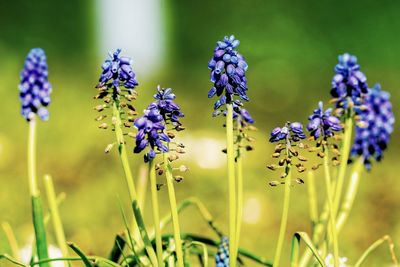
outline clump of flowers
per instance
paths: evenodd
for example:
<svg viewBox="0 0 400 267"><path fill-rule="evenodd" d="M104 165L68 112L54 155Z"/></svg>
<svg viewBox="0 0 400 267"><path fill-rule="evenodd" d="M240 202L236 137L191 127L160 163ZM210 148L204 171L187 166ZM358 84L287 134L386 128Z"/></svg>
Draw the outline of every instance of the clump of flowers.
<svg viewBox="0 0 400 267"><path fill-rule="evenodd" d="M221 238L221 241L218 247L217 253L216 253L215 257L216 267L229 267L229 242L228 238L224 236L224 237Z"/></svg>
<svg viewBox="0 0 400 267"><path fill-rule="evenodd" d="M19 95L22 106L22 115L27 121L31 121L36 113L41 119L45 121L49 119L49 114L47 107L50 103L50 95L52 91L52 87L48 80L48 67L45 52L40 48L31 49L25 61L25 64L20 76Z"/></svg>
<svg viewBox="0 0 400 267"><path fill-rule="evenodd" d="M309 116L309 122L307 126L307 130L309 131L311 136L316 140L321 137L325 139L333 136L335 132L342 130L342 127L339 118L331 114L333 109L329 108L324 111L323 107L323 103L321 100L318 105L318 108L314 110L313 114Z"/></svg>
<svg viewBox="0 0 400 267"><path fill-rule="evenodd" d="M100 112L107 108L115 106L119 113L120 113L121 119L126 127L130 127L137 113L135 108L131 103L131 101L136 99L137 95L135 89L138 84L135 73L132 68L132 62L130 58L122 56L120 57L121 49L117 49L114 53L109 53L109 58L105 60L102 66L102 72L99 79L99 83L95 86L98 88L98 94L93 98L102 100L104 104L97 105L94 109ZM103 121L108 115L101 115L96 118L96 121ZM98 128L104 129L108 128L108 123L101 123Z"/></svg>
<svg viewBox="0 0 400 267"><path fill-rule="evenodd" d="M176 97L171 88L162 89L159 85L157 88L157 94L154 95L154 97L157 101L157 105L165 121L171 121L173 125L175 125L177 130L179 130L181 125L179 118L184 117L184 115L180 110L180 108L174 101Z"/></svg>
<svg viewBox="0 0 400 267"><path fill-rule="evenodd" d="M321 158L325 156L326 149L331 148L334 154L332 158L332 162L335 167L339 164L339 160L340 152L337 145L329 140L332 137L336 137L335 133L343 130L342 125L338 117L334 116L331 108L324 110L322 101L319 101L318 108L314 110L313 114L308 117L309 121L307 128L310 134L310 139L316 141L315 147L309 148L309 152L317 152L317 156ZM311 167L315 171L321 164L317 164Z"/></svg>
<svg viewBox="0 0 400 267"><path fill-rule="evenodd" d="M176 97L171 88L164 89L159 86L157 88L157 92L154 96L155 102L151 103L145 111L143 116L135 120L134 125L138 130L136 137L136 145L134 149L134 153L139 153L149 146L149 151L144 156L145 163L154 159L156 155L156 151L162 153L171 152L170 145L176 145L172 150L178 153L169 155L170 161L176 160L179 156L177 154L185 153L184 148L185 146L181 143L176 143L171 140L175 138L175 132L184 130L185 129L179 119L184 116L179 107L174 101Z"/></svg>
<svg viewBox="0 0 400 267"><path fill-rule="evenodd" d="M149 151L144 156L145 163L155 158L156 154L154 150L156 147L159 152L168 152L169 150L167 146L163 142L169 143L170 141L169 137L164 132L165 126L165 122L156 103L151 103L144 112L144 116L141 117L135 120L134 125L138 130L136 137L136 145L134 149L134 153L139 153L149 146Z"/></svg>
<svg viewBox="0 0 400 267"><path fill-rule="evenodd" d="M272 164L267 166L267 168L274 171L283 167L284 171L281 175L281 178L284 178L288 176L290 170L290 166L294 165L300 173L304 172L306 169L303 163L308 159L300 155L298 150L294 147L305 148L305 145L299 141L306 138L306 135L304 134L303 125L298 122L288 122L282 127L278 127L274 128L271 132L269 141L273 143L277 142L278 143L275 147L272 157L278 159L278 164ZM279 184L276 180L269 183L271 186L275 186ZM297 180L297 182L302 183L302 180Z"/></svg>
<svg viewBox="0 0 400 267"><path fill-rule="evenodd" d="M248 101L249 99L247 95L247 80L245 76L248 66L244 58L237 50L237 48L240 42L232 34L230 37L226 36L223 41L218 41L212 59L209 61L208 66L211 71L211 81L214 85L208 93L208 97L211 98L216 95L220 98L216 102L214 106L214 115L218 115L220 107L226 104L230 104L234 102L234 96L239 96L240 100ZM236 112L240 113L238 109Z"/></svg>
<svg viewBox="0 0 400 267"><path fill-rule="evenodd" d="M339 56L339 63L335 67L335 71L336 75L332 78L332 84L331 93L332 97L336 98L336 106L339 108L345 108L343 109L351 108L355 105L359 105L362 104L361 97L368 92L368 88L367 79L363 72L360 71L360 67L357 62L357 57L346 53Z"/></svg>
<svg viewBox="0 0 400 267"><path fill-rule="evenodd" d="M365 167L369 170L371 169L371 159L378 161L382 160L383 152L387 147L390 137L393 131L393 127L395 120L390 99L390 93L381 90L381 85L377 84L372 88L370 89L368 94L365 99L365 104L366 108L359 114L360 118L360 122L356 127L356 131L354 143L351 150L351 157L361 156L363 158Z"/></svg>

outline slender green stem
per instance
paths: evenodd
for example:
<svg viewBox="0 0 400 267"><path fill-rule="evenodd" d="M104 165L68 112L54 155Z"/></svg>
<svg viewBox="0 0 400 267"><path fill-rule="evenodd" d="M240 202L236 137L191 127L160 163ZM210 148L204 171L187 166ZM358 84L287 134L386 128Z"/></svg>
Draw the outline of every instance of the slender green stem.
<svg viewBox="0 0 400 267"><path fill-rule="evenodd" d="M334 202L333 203L334 213L336 217L336 215L339 208L344 182L347 166L348 161L351 147L352 140L351 140L353 128L353 120L350 115L349 115L345 122L344 137L343 144L340 155L341 156L340 160L340 164L337 181L335 192Z"/></svg>
<svg viewBox="0 0 400 267"><path fill-rule="evenodd" d="M229 190L229 247L230 263L230 267L235 267L236 265L237 252L236 251L236 224L237 216L236 218L237 210L236 188L235 173L235 162L234 149L233 126L233 108L232 104L227 104L226 125L227 151L228 176Z"/></svg>
<svg viewBox="0 0 400 267"><path fill-rule="evenodd" d="M174 179L172 173L172 168L168 159L168 153L163 153L164 161L165 172L166 176L168 192L171 210L171 213L173 225L174 236L176 248L176 253L178 265L178 267L184 267L183 253L182 246L182 242L180 233L180 229L178 213L176 203L176 199L174 187Z"/></svg>
<svg viewBox="0 0 400 267"><path fill-rule="evenodd" d="M149 163L149 173L151 192L152 201L153 213L154 226L156 245L156 249L158 261L159 266L163 266L163 253L162 244L161 233L160 222L159 205L157 187L155 164L154 160L150 160Z"/></svg>
<svg viewBox="0 0 400 267"><path fill-rule="evenodd" d="M388 244L391 256L393 264L395 264L392 266L399 266L399 265L398 261L394 252L394 245L392 239L387 235L384 236L376 241L369 247L367 249L357 261L354 266L355 267L360 267L364 262L369 255L371 253L378 247L384 243L386 240Z"/></svg>
<svg viewBox="0 0 400 267"><path fill-rule="evenodd" d="M28 169L29 185L32 204L32 212L33 222L35 233L37 252L39 260L42 260L48 258L46 235L43 216L43 209L41 200L40 193L37 182L36 169L36 119L35 117L30 120L29 125L28 153ZM44 267L50 266L46 263L44 263L39 266Z"/></svg>
<svg viewBox="0 0 400 267"><path fill-rule="evenodd" d="M275 254L273 264L274 267L278 267L280 263L281 253L282 255L283 246L285 238L286 231L288 219L289 206L290 202L291 184L291 167L289 163L287 166L288 169L286 179L285 177L284 196L283 208L280 227L278 240Z"/></svg>
<svg viewBox="0 0 400 267"><path fill-rule="evenodd" d="M338 238L336 228L336 221L334 212L333 207L333 194L331 184L331 176L329 166L329 153L328 149L325 145L323 150L325 154L324 159L324 172L326 188L327 198L328 200L329 218L330 231L328 235L329 238L328 245L331 241L333 246L334 266L339 267L339 253Z"/></svg>
<svg viewBox="0 0 400 267"><path fill-rule="evenodd" d="M309 204L310 220L311 220L313 232L314 232L318 221L318 203L317 194L315 186L315 181L314 172L310 170L307 174L307 188Z"/></svg>
<svg viewBox="0 0 400 267"><path fill-rule="evenodd" d="M204 267L208 267L208 251L207 247L204 243L197 241L192 241L192 244L198 246L202 248L203 254L203 265Z"/></svg>
<svg viewBox="0 0 400 267"><path fill-rule="evenodd" d="M149 256L150 260L154 266L158 266L156 254L152 246L146 230L144 220L138 203L136 191L127 155L126 147L121 126L122 124L118 107L116 102L114 102L113 107L113 115L115 119L115 131L116 137L118 144L118 149L119 155L123 168L125 175L125 179L127 184L132 207L135 220L139 229L140 235L144 244L146 250Z"/></svg>
<svg viewBox="0 0 400 267"><path fill-rule="evenodd" d="M353 205L358 189L360 181L362 169L363 167L363 159L359 158L356 162L353 168L348 187L342 204L337 217L336 224L336 228L338 233L340 232L349 215Z"/></svg>
<svg viewBox="0 0 400 267"><path fill-rule="evenodd" d="M241 128L241 123L239 119L237 121L237 131L238 135L237 154L236 160L237 174L237 211L236 232L236 246L235 250L236 252L239 247L242 221L243 207L243 190L244 192L243 183L243 164L241 147L242 139L240 130Z"/></svg>
<svg viewBox="0 0 400 267"><path fill-rule="evenodd" d="M37 196L40 194L37 181L36 168L36 118L32 118L29 123L29 129L28 150L28 158L27 156L28 164L28 169L29 185L30 195L33 196Z"/></svg>
<svg viewBox="0 0 400 267"><path fill-rule="evenodd" d="M68 257L68 249L67 245L64 231L57 203L55 191L53 181L50 175L45 175L44 178L46 193L50 212L53 223L53 226L57 242L60 249L63 257Z"/></svg>
<svg viewBox="0 0 400 267"><path fill-rule="evenodd" d="M14 258L18 259L20 258L19 251L19 247L13 230L8 222L3 222L2 225L3 230L9 245L11 251Z"/></svg>

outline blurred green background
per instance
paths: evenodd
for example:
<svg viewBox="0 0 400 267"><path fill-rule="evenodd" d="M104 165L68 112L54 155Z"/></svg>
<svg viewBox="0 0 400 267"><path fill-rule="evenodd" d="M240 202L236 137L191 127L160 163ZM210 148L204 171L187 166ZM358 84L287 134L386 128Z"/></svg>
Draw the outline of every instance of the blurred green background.
<svg viewBox="0 0 400 267"><path fill-rule="evenodd" d="M54 177L57 192L67 192L67 198L60 208L68 240L74 241L86 251L107 256L115 235L124 228L118 207L117 194L127 201L127 194L119 161L115 152L105 156L103 148L115 138L111 131L99 130L93 118L97 115L93 109L96 84L108 50L122 47L124 55L132 56L140 85L138 89L140 96L135 105L141 111L151 100L157 84L175 89L177 100L186 115L183 123L188 127L180 139L186 142L188 154L179 161L191 168L184 181L176 186L178 201L193 195L203 200L223 229L227 232L227 185L224 156L219 152L224 146L223 118L211 118L213 100L206 99L210 85L207 64L217 40L228 34L233 34L242 42L238 49L247 58L250 102L246 104L259 127L255 151L245 155L245 219L243 225L242 246L267 258L273 257L280 219L283 187L271 188L267 183L275 177L264 168L271 160L270 154L272 147L267 141L269 131L287 120L306 122L308 114L315 108L319 100L328 101L331 79L338 54L347 52L357 55L370 86L379 81L383 89L391 92L395 115L400 99L398 75L400 68L399 1L386 0L344 1L274 1L270 0L136 1L49 1L0 0L0 168L0 221L8 221L13 227L21 246L32 240L26 164L27 124L21 116L17 85L25 57L32 47L42 47L47 53L51 83L53 87L50 122L39 124L38 172L41 176L47 172ZM395 132L382 163L374 165L371 173L365 173L352 214L340 237L341 252L352 264L369 244L386 233L394 238L397 253L400 245L400 184L398 177L397 155L400 151L399 134ZM309 230L306 186L294 186L290 212L289 233L299 230ZM214 237L193 208L181 214L182 232L201 233ZM381 247L368 262L367 266L389 266L390 259L387 247ZM142 156L131 153L131 163L136 174L142 162ZM168 212L166 190L160 190L163 214ZM7 251L4 235L0 233L0 252ZM284 255L289 256L289 234ZM325 189L319 180L320 192ZM133 148L133 141L129 140L129 147ZM54 239L49 232L52 244Z"/></svg>

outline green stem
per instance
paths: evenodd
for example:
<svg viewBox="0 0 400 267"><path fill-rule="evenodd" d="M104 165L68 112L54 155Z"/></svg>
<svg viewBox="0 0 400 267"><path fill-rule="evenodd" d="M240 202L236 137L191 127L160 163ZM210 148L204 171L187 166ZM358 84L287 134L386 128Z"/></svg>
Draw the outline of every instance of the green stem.
<svg viewBox="0 0 400 267"><path fill-rule="evenodd" d="M239 119L237 121L237 126L238 138L236 163L237 171L237 205L236 238L236 243L235 252L239 248L242 219L243 211L243 190L244 192L243 183L243 163L241 151L241 144L242 139L240 131L241 127L241 123Z"/></svg>
<svg viewBox="0 0 400 267"><path fill-rule="evenodd" d="M29 185L32 204L32 213L35 235L37 251L38 256L39 260L42 260L48 258L46 235L43 216L43 209L38 186L36 172L36 118L32 118L29 123L28 155L28 169ZM50 266L46 263L44 263L39 266L44 267Z"/></svg>
<svg viewBox="0 0 400 267"><path fill-rule="evenodd" d="M355 267L360 267L364 262L369 255L371 253L376 249L382 244L386 241L387 241L393 264L393 266L399 266L399 265L398 261L394 252L394 245L392 239L387 235L384 236L376 241L369 247L367 249L357 261L354 266Z"/></svg>
<svg viewBox="0 0 400 267"><path fill-rule="evenodd" d="M351 147L352 140L351 140L353 128L353 120L350 115L349 115L345 122L344 137L343 144L340 155L341 156L340 160L340 164L335 193L334 201L333 203L334 213L336 217L336 215L339 208L344 182L347 166L348 161Z"/></svg>
<svg viewBox="0 0 400 267"><path fill-rule="evenodd" d="M334 212L332 191L331 182L331 177L329 167L329 153L328 149L325 145L323 148L325 154L324 159L324 169L327 198L328 199L329 219L330 231L328 236L330 237L328 243L332 242L333 246L334 266L339 267L339 253L338 238L336 228L336 221Z"/></svg>
<svg viewBox="0 0 400 267"><path fill-rule="evenodd" d="M290 164L287 165L288 170L287 175L285 179L284 196L283 208L280 227L279 235L275 254L273 263L274 263L273 267L277 267L279 266L284 242L288 219L289 206L290 202L291 182L291 172L290 168L291 168Z"/></svg>
<svg viewBox="0 0 400 267"><path fill-rule="evenodd" d="M315 185L315 181L314 172L310 170L307 174L307 190L309 202L309 206L310 218L312 224L313 234L318 221L318 202L316 190Z"/></svg>
<svg viewBox="0 0 400 267"><path fill-rule="evenodd" d="M57 242L60 249L63 257L68 257L68 249L67 245L64 231L58 207L53 181L50 175L45 175L44 179L47 196L48 203L51 216L53 222L53 226Z"/></svg>
<svg viewBox="0 0 400 267"><path fill-rule="evenodd" d="M155 234L156 245L156 249L158 261L159 266L163 266L163 253L162 244L161 233L160 222L159 205L157 187L155 164L154 160L150 160L149 163L149 173L151 192L153 211L154 228Z"/></svg>
<svg viewBox="0 0 400 267"><path fill-rule="evenodd" d="M178 265L178 267L184 267L183 253L182 246L182 242L180 232L179 220L177 208L176 203L176 199L174 187L174 179L172 173L172 168L168 159L168 153L163 153L164 161L165 172L166 176L168 192L171 210L171 213L173 225L174 236L176 248L176 253Z"/></svg>
<svg viewBox="0 0 400 267"><path fill-rule="evenodd" d="M208 251L207 247L204 243L197 241L192 241L192 244L198 246L202 248L203 254L203 258L202 256L203 262L203 267L208 267Z"/></svg>
<svg viewBox="0 0 400 267"><path fill-rule="evenodd" d="M127 155L126 147L121 126L122 124L118 107L116 102L114 102L113 107L113 115L115 119L115 131L116 137L118 144L118 149L119 155L123 168L131 202L132 207L135 219L143 242L146 250L149 256L150 260L154 266L158 266L156 254L152 246L146 230L144 220L140 209L138 204L137 195Z"/></svg>
<svg viewBox="0 0 400 267"><path fill-rule="evenodd" d="M358 189L360 181L362 168L363 166L363 159L359 158L353 167L353 169L345 196L337 217L336 226L336 227L338 234L341 230L349 215L353 205Z"/></svg>
<svg viewBox="0 0 400 267"><path fill-rule="evenodd" d="M236 248L236 217L237 201L236 196L235 173L235 162L234 149L233 126L233 108L232 104L227 104L226 125L227 151L228 176L229 190L229 243L230 267L236 267L236 261L237 255Z"/></svg>
<svg viewBox="0 0 400 267"><path fill-rule="evenodd" d="M359 185L361 172L363 166L361 157L353 167L351 175L351 179L348 187L340 210L336 220L336 230L338 234L339 234L350 213ZM319 221L317 225L313 234L313 242L318 245L325 229L326 222L329 218L328 205L326 204L323 212L320 216ZM300 265L302 267L306 266L310 259L312 255L309 251L305 251L301 258Z"/></svg>
<svg viewBox="0 0 400 267"><path fill-rule="evenodd" d="M19 247L13 230L8 222L3 222L2 225L3 230L6 238L8 242L10 249L14 258L18 259L20 258L19 251Z"/></svg>

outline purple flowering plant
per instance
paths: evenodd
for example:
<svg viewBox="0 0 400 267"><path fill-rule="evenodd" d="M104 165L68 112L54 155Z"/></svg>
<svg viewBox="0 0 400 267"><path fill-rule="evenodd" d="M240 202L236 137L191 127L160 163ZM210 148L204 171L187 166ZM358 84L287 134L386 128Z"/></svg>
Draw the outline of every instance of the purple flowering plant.
<svg viewBox="0 0 400 267"><path fill-rule="evenodd" d="M185 154L186 148L179 140L185 116L176 101L177 97L171 88L157 87L150 103L139 117L133 102L139 97L136 89L138 85L130 57L122 56L119 48L102 63L95 99L102 102L93 108L100 113L95 119L100 129L111 129L115 135L115 141L106 146L105 152L110 153L115 146L120 159L132 211L132 218L129 223L121 204L121 211L126 230L116 237L109 257L89 256L73 243L67 243L59 213L51 176L45 175L46 194L55 236L62 253L62 258L49 258L45 218L36 173L36 116L46 122L49 118L48 109L52 88L48 80L48 68L44 51L39 48L32 49L26 59L19 86L19 94L22 115L29 125L28 154L28 174L29 190L32 201L32 217L35 234L35 247L30 266L49 267L51 262L62 261L72 267L72 261L80 260L86 267L103 266L125 267L130 266L190 266L197 258L201 266L209 266L209 259L212 255L216 267L232 267L257 264L264 266L280 267L283 257L289 256L283 248L288 227L291 195L297 185L307 184L312 232L298 231L293 234L290 261L291 266L344 266L339 241L339 234L349 216L364 169L370 171L373 165L381 161L394 129L394 115L389 93L382 90L378 83L370 89L356 57L347 53L339 56L339 62L335 67L330 92L331 98L326 105L320 100L306 122L289 121L269 132L269 141L274 147L271 154L273 162L266 167L272 172L279 172L278 179L268 180L270 186L283 189L283 206L277 242L272 260L267 260L241 248L244 185L248 174L243 169L244 152L253 150L255 140L249 133L256 130L255 121L245 106L250 103L246 74L248 65L243 55L238 52L239 41L232 34L217 42L208 65L212 87L207 94L209 98L217 97L211 116L223 115L226 134L227 179L228 195L226 199L229 214L228 231L221 230L205 205L194 196L179 202L175 192L175 184L183 180L181 173L189 170L186 165L174 166L180 156ZM180 212L190 206L195 206L215 237L210 237L205 234L193 234L181 231ZM145 222L143 201L146 184L134 178L129 158L136 158L136 154L142 154L148 173L139 178L150 182L152 223ZM385 241L392 244L390 237L386 236L375 242L353 265L359 267L376 247ZM165 216L161 216L159 193L165 186L168 193L169 209ZM323 176L325 187L321 201L317 198L315 176ZM20 266L29 266L4 253L0 258ZM390 249L393 263L398 263L391 244ZM307 247L301 254L299 248L301 240ZM320 201L324 203L322 214L317 212ZM172 222L172 233L168 232L165 226ZM272 256L272 252L268 251L265 258ZM69 256L73 251L78 257Z"/></svg>

